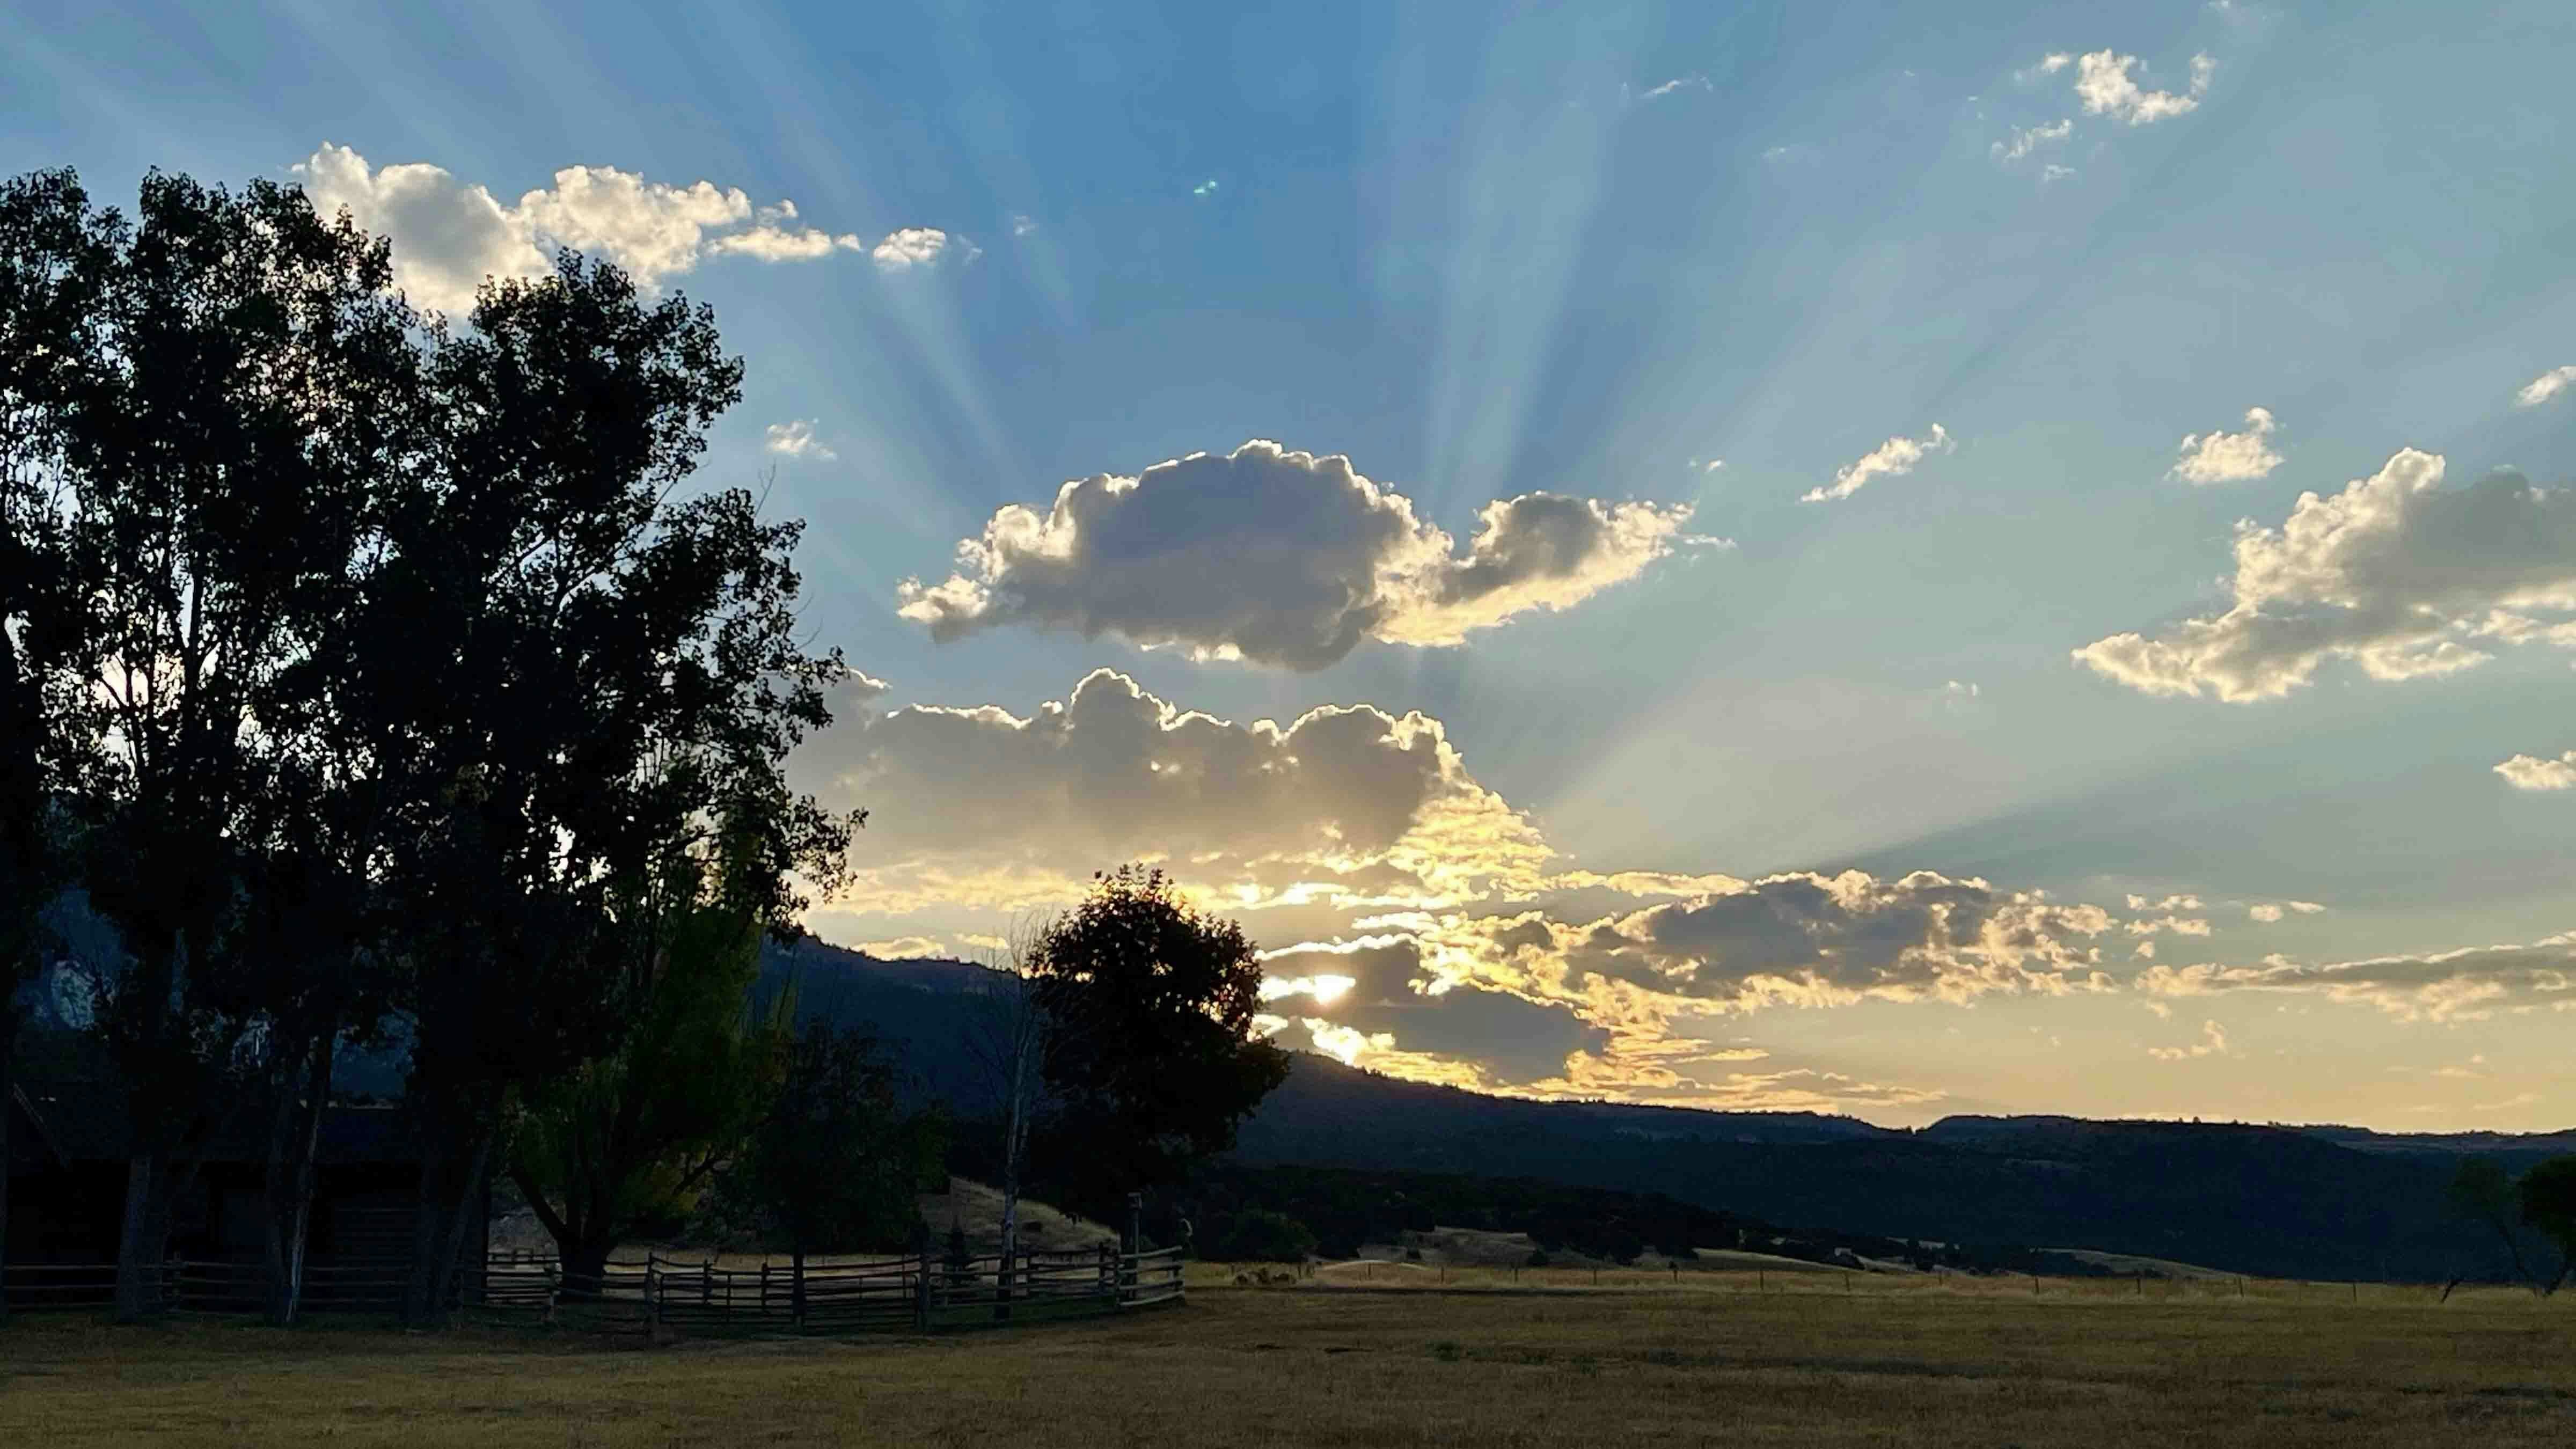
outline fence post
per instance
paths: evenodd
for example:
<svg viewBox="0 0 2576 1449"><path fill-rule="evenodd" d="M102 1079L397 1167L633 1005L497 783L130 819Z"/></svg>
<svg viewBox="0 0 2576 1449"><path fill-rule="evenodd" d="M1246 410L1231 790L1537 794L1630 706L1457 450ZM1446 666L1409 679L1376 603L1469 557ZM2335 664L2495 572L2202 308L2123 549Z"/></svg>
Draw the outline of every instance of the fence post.
<svg viewBox="0 0 2576 1449"><path fill-rule="evenodd" d="M1115 1245L1105 1240L1098 1244L1100 1281L1099 1290L1103 1296L1115 1304L1119 1297L1117 1278L1117 1253Z"/></svg>
<svg viewBox="0 0 2576 1449"><path fill-rule="evenodd" d="M917 1331L927 1332L929 1326L933 1302L931 1242L928 1225L925 1220L917 1226L915 1242L918 1270L915 1281L914 1319Z"/></svg>

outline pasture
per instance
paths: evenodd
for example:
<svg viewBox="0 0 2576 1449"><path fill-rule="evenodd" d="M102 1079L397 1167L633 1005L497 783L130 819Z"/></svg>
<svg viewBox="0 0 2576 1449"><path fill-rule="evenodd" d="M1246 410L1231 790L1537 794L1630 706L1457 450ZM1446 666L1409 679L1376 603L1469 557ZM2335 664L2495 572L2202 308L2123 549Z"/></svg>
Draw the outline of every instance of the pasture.
<svg viewBox="0 0 2576 1449"><path fill-rule="evenodd" d="M2428 1288L2186 1281L2074 1283L1723 1271L1607 1273L1597 1289L1587 1269L1459 1274L1390 1264L1318 1275L1295 1286L1233 1287L1233 1270L1199 1264L1187 1304L1081 1323L842 1342L686 1342L670 1345L486 1326L444 1335L196 1324L128 1331L35 1316L0 1332L0 1443L87 1449L147 1443L391 1446L1012 1445L2010 1444L2023 1446L2480 1444L2481 1449L2576 1443L2576 1303L2487 1288L2437 1304Z"/></svg>

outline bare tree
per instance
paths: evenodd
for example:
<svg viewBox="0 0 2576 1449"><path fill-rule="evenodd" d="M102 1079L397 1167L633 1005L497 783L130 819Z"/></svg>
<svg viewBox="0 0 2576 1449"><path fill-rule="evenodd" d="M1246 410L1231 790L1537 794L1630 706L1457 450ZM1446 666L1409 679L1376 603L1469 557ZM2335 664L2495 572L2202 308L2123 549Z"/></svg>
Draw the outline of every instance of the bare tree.
<svg viewBox="0 0 2576 1449"><path fill-rule="evenodd" d="M978 1079L1000 1131L1001 1265L998 1314L1006 1317L1019 1248L1019 1206L1029 1142L1044 1103L1046 1055L1068 1025L1049 1014L1038 990L1037 961L1050 924L1032 916L1015 921L1002 948L988 955L985 976L977 983L963 1053Z"/></svg>

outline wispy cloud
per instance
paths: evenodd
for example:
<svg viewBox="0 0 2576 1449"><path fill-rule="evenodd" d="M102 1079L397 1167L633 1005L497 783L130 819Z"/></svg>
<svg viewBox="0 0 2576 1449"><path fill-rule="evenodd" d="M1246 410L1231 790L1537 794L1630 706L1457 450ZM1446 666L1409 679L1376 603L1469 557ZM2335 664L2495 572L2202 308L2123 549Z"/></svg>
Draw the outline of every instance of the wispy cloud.
<svg viewBox="0 0 2576 1449"><path fill-rule="evenodd" d="M1636 98L1642 102L1649 102L1663 98L1685 89L1695 89L1705 92L1713 91L1713 86L1704 75L1692 74L1674 78L1638 93Z"/></svg>
<svg viewBox="0 0 2576 1449"><path fill-rule="evenodd" d="M1996 141L1990 148L1991 155L2000 162L2009 163L2025 159L2041 146L2065 141L2072 134L2073 118L2062 118L2055 123L2023 128L2014 128L2008 141Z"/></svg>
<svg viewBox="0 0 2576 1449"><path fill-rule="evenodd" d="M818 439L815 420L792 420L788 422L769 425L765 431L765 449L769 452L790 457L830 461L838 455Z"/></svg>
<svg viewBox="0 0 2576 1449"><path fill-rule="evenodd" d="M1837 470L1832 484L1811 489L1800 501L1810 503L1847 499L1878 477L1907 475L1927 455L1951 451L1956 444L1942 425L1935 423L1925 438L1891 437L1861 458Z"/></svg>
<svg viewBox="0 0 2576 1449"><path fill-rule="evenodd" d="M2555 368L2543 373L2519 390L2516 395L2517 405L2526 407L2537 406L2576 386L2576 363Z"/></svg>
<svg viewBox="0 0 2576 1449"><path fill-rule="evenodd" d="M2200 1040L2190 1045L2179 1047L2152 1047L2147 1050L2150 1057L2165 1061L2180 1061L2229 1054L2228 1038L2223 1028L2213 1020L2204 1020Z"/></svg>

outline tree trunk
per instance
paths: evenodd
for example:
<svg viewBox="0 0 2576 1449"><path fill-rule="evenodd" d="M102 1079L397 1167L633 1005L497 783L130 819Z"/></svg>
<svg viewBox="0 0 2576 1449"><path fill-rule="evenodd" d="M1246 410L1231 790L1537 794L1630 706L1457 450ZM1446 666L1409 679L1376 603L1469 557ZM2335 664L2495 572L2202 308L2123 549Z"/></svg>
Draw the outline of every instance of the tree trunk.
<svg viewBox="0 0 2576 1449"><path fill-rule="evenodd" d="M170 1188L166 1150L156 1148L129 1159L127 1189L120 1229L114 1307L115 1322L122 1324L140 1323L164 1309L162 1286L169 1223L168 1198Z"/></svg>
<svg viewBox="0 0 2576 1449"><path fill-rule="evenodd" d="M20 1019L8 994L11 978L0 973L0 1327L9 1322L6 1267L8 1262L10 1200L9 1187L10 1139L9 1123L13 1114L14 1080L14 1049L20 1029Z"/></svg>
<svg viewBox="0 0 2576 1449"><path fill-rule="evenodd" d="M281 1086L281 1097L273 1124L266 1187L267 1204L265 1254L268 1273L268 1319L277 1326L291 1325L299 1311L316 1171L319 1127L327 1105L336 1027L327 1021L306 1056Z"/></svg>
<svg viewBox="0 0 2576 1449"><path fill-rule="evenodd" d="M480 1181L492 1134L479 1113L469 1108L446 1121L428 1124L428 1140L424 1145L414 1237L413 1262L405 1297L404 1318L408 1325L423 1328L444 1324L454 1283L454 1270L466 1226L468 1198Z"/></svg>

